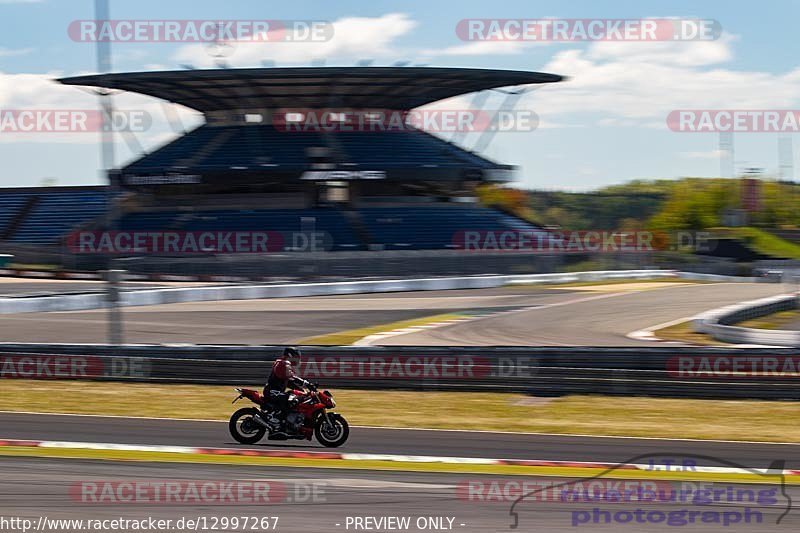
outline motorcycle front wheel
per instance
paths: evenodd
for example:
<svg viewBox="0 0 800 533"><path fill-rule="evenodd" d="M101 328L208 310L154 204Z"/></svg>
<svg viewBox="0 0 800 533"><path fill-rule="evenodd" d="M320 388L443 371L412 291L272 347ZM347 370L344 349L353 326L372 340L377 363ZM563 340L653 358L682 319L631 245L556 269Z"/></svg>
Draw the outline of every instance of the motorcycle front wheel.
<svg viewBox="0 0 800 533"><path fill-rule="evenodd" d="M347 440L349 436L349 426L346 420L340 414L332 413L328 415L329 424L324 416L320 416L315 427L315 435L317 440L326 447L338 447L344 444Z"/></svg>
<svg viewBox="0 0 800 533"><path fill-rule="evenodd" d="M258 415L259 411L254 408L244 408L235 412L232 416L229 423L229 429L232 436L237 442L244 444L254 444L261 440L266 433L266 429L255 421L254 417Z"/></svg>

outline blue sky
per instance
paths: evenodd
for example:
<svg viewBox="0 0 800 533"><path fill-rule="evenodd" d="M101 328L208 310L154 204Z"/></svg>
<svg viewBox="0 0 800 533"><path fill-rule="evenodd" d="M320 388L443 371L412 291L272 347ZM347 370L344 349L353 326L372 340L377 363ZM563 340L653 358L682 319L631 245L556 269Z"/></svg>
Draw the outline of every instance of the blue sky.
<svg viewBox="0 0 800 533"><path fill-rule="evenodd" d="M682 176L714 176L719 174L718 136L713 133L675 133L666 128L666 115L673 109L800 109L800 67L796 52L796 23L800 18L800 2L775 0L768 3L672 1L493 1L320 2L111 0L111 19L310 19L331 21L336 29L332 42L236 46L227 61L233 66L258 66L261 59L273 58L278 66L308 65L312 59L325 59L327 65L352 65L360 59L372 58L377 66L404 60L432 65L538 70L571 76L569 81L537 89L520 101L520 108L535 110L542 122L537 131L498 133L485 155L520 166L516 184L529 188L584 190L637 178L674 178ZM0 109L89 108L97 103L80 89L60 86L50 81L54 77L94 71L95 45L71 41L66 31L70 21L93 18L93 0L0 0ZM618 18L671 17L716 19L724 30L718 41L659 43L509 43L489 48L471 47L456 36L455 25L463 18L512 18L536 19L549 18ZM31 186L51 177L61 184L95 184L101 180L96 134L0 133L0 186ZM213 60L204 46L181 43L113 43L114 71L179 69L182 62L207 67ZM175 136L161 102L128 94L115 97L120 108L147 109L154 117L153 129L139 136L133 148L120 141L116 154L120 163L137 156L139 148L151 150ZM745 133L735 135L736 167L757 166L777 175L778 135L773 133ZM183 108L180 113L186 128L198 122L197 115ZM800 169L798 134L793 134L794 168ZM465 140L469 147L476 139L469 136Z"/></svg>

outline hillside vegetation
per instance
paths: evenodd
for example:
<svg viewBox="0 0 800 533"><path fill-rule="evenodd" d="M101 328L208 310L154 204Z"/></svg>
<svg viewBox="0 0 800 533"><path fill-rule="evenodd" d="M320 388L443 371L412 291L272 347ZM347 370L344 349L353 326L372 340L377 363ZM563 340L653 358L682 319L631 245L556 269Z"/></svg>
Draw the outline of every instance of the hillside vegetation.
<svg viewBox="0 0 800 533"><path fill-rule="evenodd" d="M718 236L739 239L758 252L777 257L800 258L800 246L772 234L771 230L800 228L800 183L764 179L759 181L760 185L758 208L747 213L747 227L725 228L726 213L742 209L742 180L727 178L683 178L675 180L637 180L582 193L517 189L487 186L479 189L479 197L484 204L501 208L540 225L558 227L567 230L595 230L710 231Z"/></svg>

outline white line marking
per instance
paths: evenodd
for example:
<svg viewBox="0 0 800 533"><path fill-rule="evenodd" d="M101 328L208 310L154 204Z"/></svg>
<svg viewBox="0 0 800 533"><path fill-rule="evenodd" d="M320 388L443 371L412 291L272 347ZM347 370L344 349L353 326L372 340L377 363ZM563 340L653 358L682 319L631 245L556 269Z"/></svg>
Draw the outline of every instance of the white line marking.
<svg viewBox="0 0 800 533"><path fill-rule="evenodd" d="M340 453L340 459L347 461L386 461L390 462L489 465L515 464L520 460L497 458L483 458L440 456L426 456L383 454L368 454ZM161 453L192 454L206 455L208 453L192 447L145 445L128 445L109 443L58 441L38 441L38 448L53 449L70 449L108 451L129 451L150 453L154 452ZM535 460L521 460L527 466L564 467L573 467L577 465L586 465L592 468L600 468L622 464L642 470L655 471L663 467L667 471L666 464L617 463L589 461ZM764 474L768 471L743 467L695 466L697 472L736 474ZM217 451L242 451L229 448L212 448ZM794 470L788 470L789 475L797 475ZM302 451L298 455L305 455ZM317 452L310 452L312 456Z"/></svg>
<svg viewBox="0 0 800 533"><path fill-rule="evenodd" d="M126 419L141 420L177 421L186 422L203 422L228 423L224 420L202 419L171 418L167 417L150 417L138 416L116 415L90 414L41 412L29 411L16 411L0 410L0 414L16 414L37 415L52 416L75 417L98 418Z"/></svg>
<svg viewBox="0 0 800 533"><path fill-rule="evenodd" d="M192 447L180 446L144 445L137 445L113 443L80 442L64 441L42 441L38 448L77 449L83 449L107 451L136 451L151 452L180 453L184 454L197 453L197 448Z"/></svg>
<svg viewBox="0 0 800 533"><path fill-rule="evenodd" d="M624 295L631 293L630 292L616 292L579 298L567 301L548 304L528 306L481 315L466 316L462 318L444 322L430 324L427 329L432 329L454 325L468 321L475 321L498 317L516 313L544 309L588 301ZM371 346L378 342L391 337L395 337L415 333L420 333L424 329L418 326L396 330L383 332L366 336L353 343L354 346Z"/></svg>
<svg viewBox="0 0 800 533"><path fill-rule="evenodd" d="M343 460L368 461L386 461L403 462L426 463L474 464L489 465L496 464L503 459L442 456L421 456L413 455L379 454L349 453L344 452L341 455Z"/></svg>
<svg viewBox="0 0 800 533"><path fill-rule="evenodd" d="M404 482L396 481L359 478L281 478L272 477L268 478L244 478L239 481L258 482L282 482L288 485L300 483L316 483L329 486L336 487L360 489L373 489L388 488L413 490L440 489L453 489L458 486L454 484L442 484L415 482Z"/></svg>
<svg viewBox="0 0 800 533"><path fill-rule="evenodd" d="M653 341L661 341L661 339L654 334L654 331L669 327L688 321L693 320L694 316L689 317L684 317L659 324L635 331L627 334L626 337L636 340Z"/></svg>
<svg viewBox="0 0 800 533"><path fill-rule="evenodd" d="M660 338L655 335L654 331L669 327L683 322L695 320L700 314L690 317L686 317L667 322L629 333L625 336L634 340L669 343L676 344L687 344L691 346L696 346L688 342L668 341ZM751 344L734 344L717 341L720 346L742 349L749 348L787 348L784 346L778 346Z"/></svg>

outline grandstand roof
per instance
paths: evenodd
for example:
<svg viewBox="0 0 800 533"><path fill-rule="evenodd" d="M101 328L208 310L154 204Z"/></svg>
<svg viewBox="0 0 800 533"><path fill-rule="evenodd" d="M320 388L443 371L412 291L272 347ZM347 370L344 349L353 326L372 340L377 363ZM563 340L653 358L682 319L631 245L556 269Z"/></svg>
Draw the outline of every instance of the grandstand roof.
<svg viewBox="0 0 800 533"><path fill-rule="evenodd" d="M408 67L296 67L290 68L217 69L201 70L159 71L81 76L59 79L62 84L101 87L140 93L168 100L204 112L249 108L377 108L407 110L457 95L494 88L556 82L561 81L563 76L535 72L458 68Z"/></svg>

